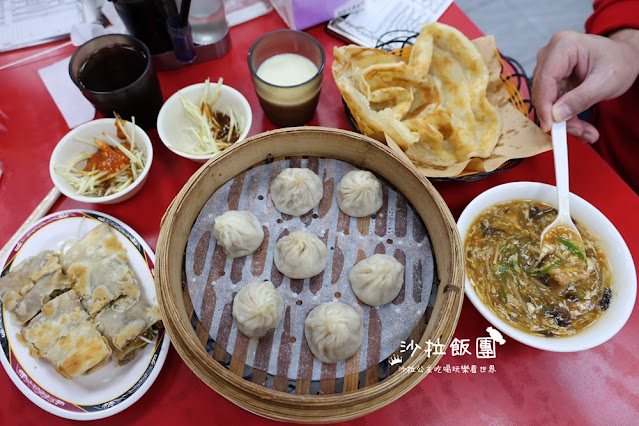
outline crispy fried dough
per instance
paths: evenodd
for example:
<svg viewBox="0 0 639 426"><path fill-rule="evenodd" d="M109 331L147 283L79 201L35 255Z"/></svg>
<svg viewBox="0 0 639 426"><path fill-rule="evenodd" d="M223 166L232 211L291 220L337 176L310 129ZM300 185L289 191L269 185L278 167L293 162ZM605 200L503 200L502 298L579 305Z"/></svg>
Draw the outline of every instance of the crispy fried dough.
<svg viewBox="0 0 639 426"><path fill-rule="evenodd" d="M378 139L385 134L394 140L414 162L443 168L475 157L486 158L491 154L501 134L501 123L496 109L487 99L488 71L477 49L461 32L449 26L438 23L424 25L406 61L392 53L376 49L347 46L334 49L333 76L361 132Z"/></svg>

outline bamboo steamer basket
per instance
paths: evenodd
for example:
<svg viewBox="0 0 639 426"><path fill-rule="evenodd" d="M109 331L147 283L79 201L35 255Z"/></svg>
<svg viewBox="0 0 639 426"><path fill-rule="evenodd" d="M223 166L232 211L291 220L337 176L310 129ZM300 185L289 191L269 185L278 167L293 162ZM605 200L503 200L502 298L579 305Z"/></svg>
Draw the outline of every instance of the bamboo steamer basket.
<svg viewBox="0 0 639 426"><path fill-rule="evenodd" d="M460 238L453 218L443 199L426 178L389 148L368 137L348 131L318 127L300 127L282 129L263 133L236 144L210 160L192 176L168 208L162 220L156 253L156 282L159 304L166 329L174 346L184 361L202 381L224 397L250 411L273 419L309 423L327 423L352 419L372 412L394 401L419 383L437 363L442 356L419 351L405 361L403 367L425 372L409 374L391 366L381 379L378 371L366 371L365 378L344 378L343 387L335 394L335 380L321 380L319 393L310 394L309 383L297 383L294 393L287 392L289 379L276 376L270 386L262 385L243 378L244 364L225 352L209 355L206 349L207 333L192 325L193 308L188 292L185 288L184 267L185 250L191 229L200 211L211 195L226 182L251 167L287 157L318 157L341 160L372 171L386 180L410 202L425 224L431 243L438 281L435 305L428 309L410 336L423 348L430 341L444 343L446 348L451 341L460 313L463 300L463 261Z"/></svg>

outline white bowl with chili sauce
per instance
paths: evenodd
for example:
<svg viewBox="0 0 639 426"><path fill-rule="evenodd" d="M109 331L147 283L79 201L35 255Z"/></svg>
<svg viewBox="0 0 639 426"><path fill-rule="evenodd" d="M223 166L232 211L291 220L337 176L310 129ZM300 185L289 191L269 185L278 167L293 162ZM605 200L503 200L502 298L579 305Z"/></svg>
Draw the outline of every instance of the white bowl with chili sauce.
<svg viewBox="0 0 639 426"><path fill-rule="evenodd" d="M57 167L63 166L82 153L95 153L99 149L78 140L93 140L94 136L111 145L113 143L103 135L103 131L121 143L125 140L117 138L116 118L103 118L84 123L69 132L58 142L53 151L50 158L49 170L52 181L62 194L74 200L86 203L107 204L119 203L128 200L141 190L147 178L153 159L153 147L150 139L144 130L130 122L126 122L127 127L134 138L135 147L139 150L144 160L143 164L134 180L126 188L108 195L96 196L80 195L67 179L56 171ZM82 168L86 162L81 162L77 168Z"/></svg>
<svg viewBox="0 0 639 426"><path fill-rule="evenodd" d="M197 141L192 129L196 127L195 123L189 118L180 99L179 92L194 104L198 105L206 83L203 82L184 87L167 99L159 112L157 120L157 129L159 137L165 146L174 153L180 156L200 163L204 163L219 153L199 154L189 150ZM252 124L252 110L246 98L238 90L220 83L220 94L215 105L215 110L226 114L230 107L240 124L238 138L234 143L244 140L247 136ZM219 83L216 81L210 81L210 91L214 90Z"/></svg>
<svg viewBox="0 0 639 426"><path fill-rule="evenodd" d="M627 246L623 238L611 222L595 207L575 194L570 194L571 216L585 227L598 241L610 265L610 284L611 294L609 306L593 324L571 336L549 337L525 332L507 323L487 307L476 293L467 273L465 279L465 293L475 307L490 323L508 336L531 347L556 352L573 352L589 349L604 343L615 335L625 325L631 314L635 304L637 280L634 262ZM464 210L456 223L465 247L466 238L473 222L483 211L497 204L517 200L527 200L540 202L553 206L557 206L557 195L555 186L534 182L513 182L494 187L477 196Z"/></svg>

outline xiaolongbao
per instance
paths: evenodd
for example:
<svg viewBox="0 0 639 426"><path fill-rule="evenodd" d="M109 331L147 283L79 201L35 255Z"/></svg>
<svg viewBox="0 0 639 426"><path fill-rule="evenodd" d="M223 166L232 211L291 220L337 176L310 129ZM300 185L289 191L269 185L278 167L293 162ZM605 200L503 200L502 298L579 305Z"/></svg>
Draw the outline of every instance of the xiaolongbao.
<svg viewBox="0 0 639 426"><path fill-rule="evenodd" d="M213 232L218 244L222 247L225 253L228 257L235 258L248 255L254 252L262 243L264 236L264 232L262 226L256 217L250 211L229 211L215 218L214 228Z"/></svg>
<svg viewBox="0 0 639 426"><path fill-rule="evenodd" d="M285 276L295 279L309 278L318 274L324 270L328 261L328 253L326 245L316 236L306 231L294 231L280 239L275 245L274 262L277 269Z"/></svg>
<svg viewBox="0 0 639 426"><path fill-rule="evenodd" d="M354 293L364 303L371 306L380 306L390 302L395 299L400 292L404 282L404 266L392 256L384 254L375 254L361 261L354 266L349 273L349 280Z"/></svg>
<svg viewBox="0 0 639 426"><path fill-rule="evenodd" d="M371 215L375 213L381 208L383 203L382 187L380 182L372 172L361 170L354 170L347 173L341 180L337 186L336 194L339 207L346 215L353 217L363 217Z"/></svg>
<svg viewBox="0 0 639 426"><path fill-rule="evenodd" d="M318 206L323 194L323 185L321 180L318 175L308 168L285 168L273 181L270 188L271 198L277 210L283 213L295 216L303 215Z"/></svg>
<svg viewBox="0 0 639 426"><path fill-rule="evenodd" d="M364 330L362 316L352 307L340 302L326 302L314 308L307 316L305 320L305 336L310 349L314 356L324 363L335 363L346 359L356 353L363 340Z"/></svg>
<svg viewBox="0 0 639 426"><path fill-rule="evenodd" d="M282 297L277 291L272 283L268 281L250 282L240 289L233 300L232 314L238 328L243 334L250 338L262 336L277 326L281 319L284 311L284 302Z"/></svg>

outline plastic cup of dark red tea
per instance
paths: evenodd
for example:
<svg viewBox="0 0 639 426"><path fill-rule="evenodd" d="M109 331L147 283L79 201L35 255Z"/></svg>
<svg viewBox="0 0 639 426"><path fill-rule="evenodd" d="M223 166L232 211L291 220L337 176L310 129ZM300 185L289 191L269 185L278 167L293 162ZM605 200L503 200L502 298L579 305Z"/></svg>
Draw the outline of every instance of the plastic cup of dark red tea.
<svg viewBox="0 0 639 426"><path fill-rule="evenodd" d="M78 48L71 58L69 65L70 78L103 117L113 117L115 112L127 121L135 117L135 123L147 131L155 127L157 115L163 103L161 88L152 60L151 53L145 44L137 38L122 34L109 34L92 39Z"/></svg>

